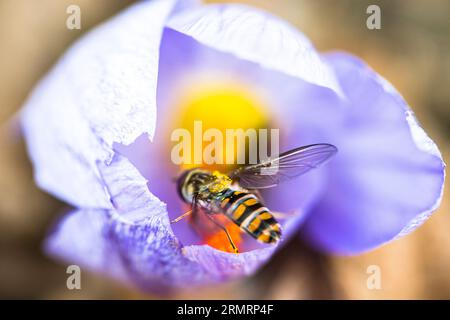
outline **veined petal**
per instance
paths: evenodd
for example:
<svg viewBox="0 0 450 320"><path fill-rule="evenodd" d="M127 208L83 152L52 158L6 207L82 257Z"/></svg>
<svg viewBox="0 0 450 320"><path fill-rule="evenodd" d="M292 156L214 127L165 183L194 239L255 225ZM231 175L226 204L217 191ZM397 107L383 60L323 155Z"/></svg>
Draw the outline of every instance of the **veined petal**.
<svg viewBox="0 0 450 320"><path fill-rule="evenodd" d="M445 166L437 147L418 124L407 104L391 85L358 59L350 55L342 53L328 55L324 58L334 69L348 100L341 109L342 119L329 132L330 142L338 146L339 152L334 161L330 163L330 174L327 188L322 199L307 220L304 231L312 242L324 250L347 254L352 254L371 249L409 232L425 221L439 205L442 197L445 171Z"/></svg>
<svg viewBox="0 0 450 320"><path fill-rule="evenodd" d="M183 247L173 233L164 204L151 194L148 190L146 182L126 158L116 154L110 165L100 165L100 170L105 180L114 188L110 190L114 205L114 210L78 210L66 215L46 241L46 248L49 253L63 259L94 271L105 273L119 280L132 283L137 286L150 291L159 291L177 287L188 287L227 280L236 277L250 274L267 261L274 250L274 246L240 254L222 252L205 245Z"/></svg>
<svg viewBox="0 0 450 320"><path fill-rule="evenodd" d="M165 22L176 2L175 0L158 0L138 3L94 30L77 42L62 58L36 88L23 109L22 116L23 131L28 143L28 149L34 165L36 179L39 186L73 205L84 207L109 208L110 204L96 166L96 162L110 159L113 155L112 146L114 142L129 144L144 132L153 137L156 120L156 88L158 72L159 50L160 39Z"/></svg>
<svg viewBox="0 0 450 320"><path fill-rule="evenodd" d="M282 72L289 75L297 77L307 82L328 88L340 95L341 91L334 75L316 52L310 41L300 32L286 22L264 11L238 4L215 4L201 6L175 14L168 21L167 26L192 37L198 41L217 50L230 53L242 59L254 62L264 67Z"/></svg>

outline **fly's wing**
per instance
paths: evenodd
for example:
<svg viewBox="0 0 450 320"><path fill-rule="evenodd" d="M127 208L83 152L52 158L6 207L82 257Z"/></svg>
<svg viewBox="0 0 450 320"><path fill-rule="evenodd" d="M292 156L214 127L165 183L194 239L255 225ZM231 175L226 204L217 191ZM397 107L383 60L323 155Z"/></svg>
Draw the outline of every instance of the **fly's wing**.
<svg viewBox="0 0 450 320"><path fill-rule="evenodd" d="M337 148L330 144L315 144L297 148L283 153L277 158L261 162L257 164L240 167L229 174L230 178L238 180L241 187L249 189L259 189L270 188L276 186L282 182L295 178L317 167L326 161L335 154L337 153Z"/></svg>

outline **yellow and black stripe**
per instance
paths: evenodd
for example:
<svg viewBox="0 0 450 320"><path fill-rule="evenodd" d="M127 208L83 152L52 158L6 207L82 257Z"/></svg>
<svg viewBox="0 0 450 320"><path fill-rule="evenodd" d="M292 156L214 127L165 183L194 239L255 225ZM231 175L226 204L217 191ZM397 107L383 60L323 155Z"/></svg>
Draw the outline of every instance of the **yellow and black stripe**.
<svg viewBox="0 0 450 320"><path fill-rule="evenodd" d="M229 189L224 194L220 204L221 208L227 217L248 233L254 238L263 243L275 243L280 239L281 233L281 227L267 208L263 206L255 195L251 193Z"/></svg>

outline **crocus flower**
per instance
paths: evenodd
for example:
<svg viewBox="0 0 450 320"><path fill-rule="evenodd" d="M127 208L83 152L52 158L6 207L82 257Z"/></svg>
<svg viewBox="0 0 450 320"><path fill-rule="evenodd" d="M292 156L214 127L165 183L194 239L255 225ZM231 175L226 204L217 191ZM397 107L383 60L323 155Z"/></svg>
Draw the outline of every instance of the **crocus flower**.
<svg viewBox="0 0 450 320"><path fill-rule="evenodd" d="M265 12L244 5L228 4L203 5L192 1L157 0L138 3L87 34L70 49L35 89L20 115L38 186L76 208L59 220L45 244L46 252L70 262L152 291L214 283L253 273L273 255L288 239L300 235L318 249L335 254L355 254L372 249L408 233L425 221L439 205L443 193L444 164L438 148L419 125L408 105L391 85L359 59L347 53L318 53L304 35L286 22ZM227 252L217 239L203 239L184 221L171 226L170 220L187 210L177 194L173 178L180 169L170 162L170 130L182 126L188 127L193 120L200 120L210 128L249 128L269 126L280 128L282 151L303 145L324 142L336 145L340 152L324 167L266 192L264 196L268 207L276 211L291 213L283 223L284 231L281 243L276 246L259 246L248 239L240 239L241 254Z"/></svg>

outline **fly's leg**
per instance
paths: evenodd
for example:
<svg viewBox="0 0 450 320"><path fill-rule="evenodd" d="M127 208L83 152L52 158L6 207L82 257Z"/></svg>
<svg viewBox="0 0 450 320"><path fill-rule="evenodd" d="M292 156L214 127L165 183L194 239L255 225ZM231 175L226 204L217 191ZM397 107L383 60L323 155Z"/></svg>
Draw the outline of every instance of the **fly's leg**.
<svg viewBox="0 0 450 320"><path fill-rule="evenodd" d="M175 223L191 215L195 216L195 214L197 211L197 200L196 196L194 196L191 203L191 210L190 210L176 218L171 221L171 224Z"/></svg>
<svg viewBox="0 0 450 320"><path fill-rule="evenodd" d="M210 214L206 214L207 217L218 227L224 231L230 244L232 248L236 254L239 253L237 246L234 243L231 237L226 228L214 219Z"/></svg>
<svg viewBox="0 0 450 320"><path fill-rule="evenodd" d="M202 235L203 233L202 229L199 226L199 220L198 220L200 217L199 213L201 212L200 210L201 208L199 204L198 196L194 196L191 203L192 218L191 223L192 221L191 226L197 234Z"/></svg>
<svg viewBox="0 0 450 320"><path fill-rule="evenodd" d="M190 210L176 218L170 221L172 222L169 223L173 224L178 222L183 219L192 214L192 209Z"/></svg>

